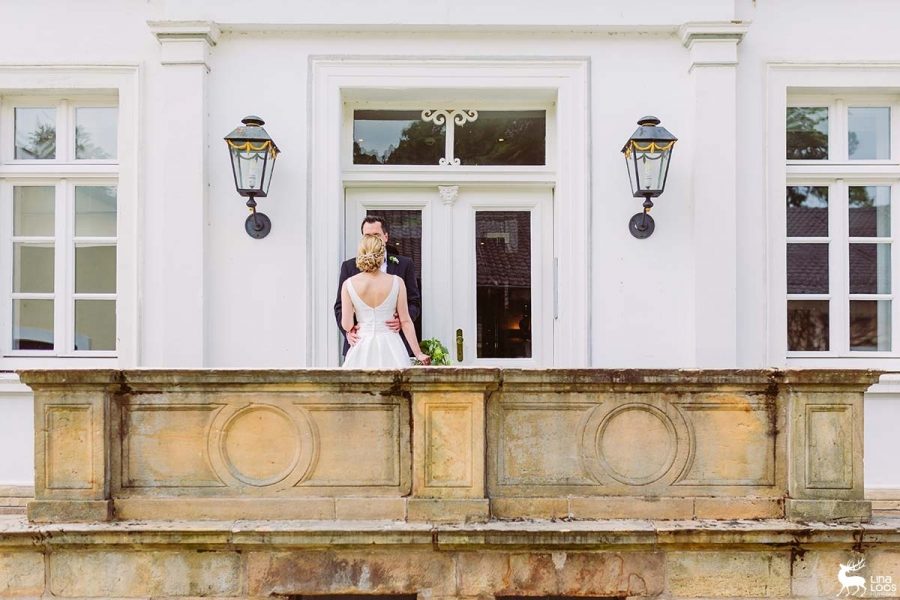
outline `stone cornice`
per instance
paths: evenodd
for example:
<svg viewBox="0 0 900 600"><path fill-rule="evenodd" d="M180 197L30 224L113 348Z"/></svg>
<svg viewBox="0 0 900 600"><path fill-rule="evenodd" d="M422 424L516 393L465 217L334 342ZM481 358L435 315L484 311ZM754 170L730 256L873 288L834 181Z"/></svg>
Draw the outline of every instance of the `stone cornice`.
<svg viewBox="0 0 900 600"><path fill-rule="evenodd" d="M35 524L27 522L24 517L8 517L0 520L0 548L63 548L69 546L155 546L209 548L253 547L274 550L286 548L381 547L393 545L451 548L503 548L527 546L531 549L611 549L640 546L712 549L723 546L734 552L744 546L755 550L761 545L782 547L827 545L875 546L900 544L900 517L885 516L860 524L820 523L797 523L780 519L719 521L715 520L653 520L621 519L574 521L494 521L482 524L442 524L375 521L154 521Z"/></svg>
<svg viewBox="0 0 900 600"><path fill-rule="evenodd" d="M873 370L828 369L781 370L777 369L733 369L713 370L691 369L506 369L500 368L422 367L396 370L302 369L298 370L202 369L193 370L151 369L123 370L100 369L56 370L25 370L19 372L20 380L35 390L77 387L102 387L110 389L120 386L121 393L173 389L203 389L208 390L246 388L290 391L358 388L403 391L432 391L449 388L454 390L541 389L613 390L620 389L650 391L661 389L673 392L679 391L736 389L775 390L779 388L863 391L878 380L881 372Z"/></svg>

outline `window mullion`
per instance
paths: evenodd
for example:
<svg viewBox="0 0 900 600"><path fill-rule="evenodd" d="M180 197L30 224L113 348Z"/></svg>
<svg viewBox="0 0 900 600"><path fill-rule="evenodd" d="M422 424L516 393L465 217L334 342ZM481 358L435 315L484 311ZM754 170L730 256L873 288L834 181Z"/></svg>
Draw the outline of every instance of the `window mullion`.
<svg viewBox="0 0 900 600"><path fill-rule="evenodd" d="M71 146L70 133L75 130L72 124L71 103L66 100L61 100L57 109L57 121L58 125L56 135L56 161L64 163L71 162L73 157L73 150Z"/></svg>
<svg viewBox="0 0 900 600"><path fill-rule="evenodd" d="M898 255L898 244L891 243L891 301L890 305L891 327L890 351L896 351L900 333L900 318L896 318L898 303L895 298L894 288L900 280L900 255ZM900 184L896 183L890 187L890 227L891 239L894 239L898 230L898 221L900 221L896 207L895 199L900 197ZM892 110L892 133L896 117L896 110ZM891 142L894 147L891 151L896 151L896 141ZM899 137L892 134L892 138Z"/></svg>
<svg viewBox="0 0 900 600"><path fill-rule="evenodd" d="M848 136L847 103L842 99L837 99L830 109L830 119L832 119L833 127L832 133L829 136L829 161L845 162L849 161L849 154L847 141Z"/></svg>
<svg viewBox="0 0 900 600"><path fill-rule="evenodd" d="M830 275L832 294L832 315L831 330L832 334L831 349L838 354L849 353L849 246L847 242L848 236L848 199L849 189L844 180L837 179L829 195L834 200L830 202L829 215L832 242L829 251Z"/></svg>
<svg viewBox="0 0 900 600"><path fill-rule="evenodd" d="M0 312L0 329L0 354L10 351L13 347L12 320L12 266L13 262L12 253L13 216L12 185L4 183L0 185L0 268L0 296ZM0 115L5 115L6 107L0 107ZM4 139L2 129L0 127L0 140Z"/></svg>

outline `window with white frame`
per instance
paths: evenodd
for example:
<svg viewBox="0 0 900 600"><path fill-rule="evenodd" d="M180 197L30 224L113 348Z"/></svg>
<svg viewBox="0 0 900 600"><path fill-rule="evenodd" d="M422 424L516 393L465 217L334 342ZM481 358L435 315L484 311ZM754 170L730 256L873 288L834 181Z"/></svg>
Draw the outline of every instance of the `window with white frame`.
<svg viewBox="0 0 900 600"><path fill-rule="evenodd" d="M115 98L83 97L6 97L0 97L0 202L2 212L0 237L3 280L0 286L4 315L3 354L7 356L116 356L117 344L116 315L117 311L118 181L118 110Z"/></svg>
<svg viewBox="0 0 900 600"><path fill-rule="evenodd" d="M787 356L867 356L896 353L900 341L895 330L900 321L893 292L900 278L894 238L898 229L896 202L900 195L900 154L897 150L899 109L898 97L848 97L798 96L789 99L786 116L786 137L787 183L785 201L786 230Z"/></svg>

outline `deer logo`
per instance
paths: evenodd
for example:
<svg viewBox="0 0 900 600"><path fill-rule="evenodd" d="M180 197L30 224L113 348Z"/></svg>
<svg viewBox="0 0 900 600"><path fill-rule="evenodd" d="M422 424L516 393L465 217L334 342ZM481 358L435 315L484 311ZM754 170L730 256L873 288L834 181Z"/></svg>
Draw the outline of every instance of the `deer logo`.
<svg viewBox="0 0 900 600"><path fill-rule="evenodd" d="M839 581L843 586L837 595L840 596L845 590L848 596L852 595L855 596L862 590L862 594L866 594L865 578L861 576L849 576L846 574L858 571L864 566L864 557L850 564L840 564L840 569L837 576ZM852 594L850 588L854 588Z"/></svg>

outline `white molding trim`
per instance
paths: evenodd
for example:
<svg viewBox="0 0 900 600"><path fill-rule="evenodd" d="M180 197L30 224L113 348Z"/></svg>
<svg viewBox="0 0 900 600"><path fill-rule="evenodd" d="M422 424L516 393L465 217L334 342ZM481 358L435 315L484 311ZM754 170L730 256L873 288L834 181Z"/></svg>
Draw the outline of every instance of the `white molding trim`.
<svg viewBox="0 0 900 600"><path fill-rule="evenodd" d="M788 95L858 93L872 90L880 96L889 91L900 95L900 62L796 62L779 60L767 63L766 84L766 176L764 206L766 237L765 255L767 291L766 325L767 329L766 364L771 367L814 368L871 368L887 370L900 370L900 340L894 339L894 351L890 353L857 353L852 356L794 357L788 358L786 326L787 317L785 272L786 266L786 248L784 196L789 170L783 150L786 146L785 120Z"/></svg>
<svg viewBox="0 0 900 600"><path fill-rule="evenodd" d="M147 23L151 31L157 38L161 46L160 62L164 65L183 64L202 64L208 68L209 49L217 44L221 32L215 23L208 21L148 21Z"/></svg>
<svg viewBox="0 0 900 600"><path fill-rule="evenodd" d="M566 268L560 273L560 286L573 291L560 297L560 316L555 323L553 366L585 367L590 365L589 323L590 287L582 283L590 280L590 243L588 227L591 221L590 168L590 59L583 57L483 58L311 56L309 72L309 149L307 212L309 286L307 366L338 366L339 357L338 336L332 310L339 266L343 257L344 185L342 178L343 102L347 92L357 95L368 90L383 90L386 82L401 82L404 88L428 89L507 90L513 94L518 90L548 90L556 100L556 131L568 134L547 151L557 153L547 164L557 164L554 206L554 254Z"/></svg>
<svg viewBox="0 0 900 600"><path fill-rule="evenodd" d="M85 357L0 357L0 367L7 369L28 368L96 368L107 367L134 368L140 363L141 333L141 252L140 223L143 205L139 183L139 169L141 154L141 68L137 65L112 64L108 65L45 64L41 65L0 65L0 95L28 93L34 90L49 89L61 97L68 91L89 91L104 95L114 92L118 98L119 127L118 132L118 220L117 269L118 289L116 326L118 339L117 358ZM9 319L4 313L0 318L0 328L10 328Z"/></svg>
<svg viewBox="0 0 900 600"><path fill-rule="evenodd" d="M735 66L738 62L737 47L749 29L749 22L725 22L723 23L687 23L681 26L679 32L683 45L690 51L691 65L689 71L697 67L724 66Z"/></svg>

